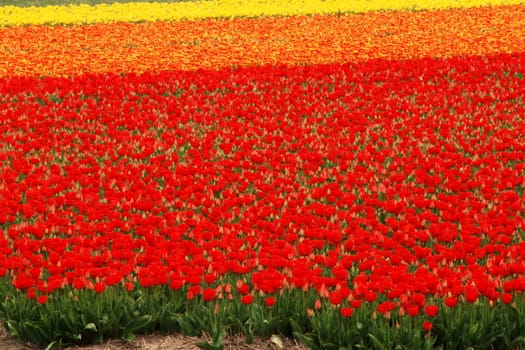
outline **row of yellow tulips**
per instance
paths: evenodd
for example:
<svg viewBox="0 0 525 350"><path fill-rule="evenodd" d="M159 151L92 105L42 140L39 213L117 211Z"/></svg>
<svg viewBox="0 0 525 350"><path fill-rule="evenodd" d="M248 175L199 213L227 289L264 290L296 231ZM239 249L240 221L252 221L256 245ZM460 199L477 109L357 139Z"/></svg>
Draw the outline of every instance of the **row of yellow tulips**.
<svg viewBox="0 0 525 350"><path fill-rule="evenodd" d="M355 13L384 10L420 10L508 5L524 4L524 0L402 0L398 1L376 0L355 0L349 1L327 0L210 0L208 1L190 1L170 3L123 3L101 4L93 6L85 5L29 7L22 7L8 6L0 7L0 26L51 24L70 24L112 22L165 21L211 18L251 17L264 16L286 16L320 14Z"/></svg>

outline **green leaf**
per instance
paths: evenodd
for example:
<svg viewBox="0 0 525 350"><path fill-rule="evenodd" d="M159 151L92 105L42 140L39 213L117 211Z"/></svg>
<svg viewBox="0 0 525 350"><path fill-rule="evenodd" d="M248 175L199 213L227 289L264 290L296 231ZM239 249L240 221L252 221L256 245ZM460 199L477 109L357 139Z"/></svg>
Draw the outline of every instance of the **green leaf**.
<svg viewBox="0 0 525 350"><path fill-rule="evenodd" d="M198 347L204 350L223 350L224 347L223 344L219 344L217 345L211 344L208 342L199 342L195 344Z"/></svg>
<svg viewBox="0 0 525 350"><path fill-rule="evenodd" d="M214 334L213 335L213 344L216 346L220 346L221 348L223 347L224 339L226 332L224 328L220 328L219 330L215 330Z"/></svg>
<svg viewBox="0 0 525 350"><path fill-rule="evenodd" d="M122 336L122 340L129 343L134 342L136 340L136 336L132 333L127 333Z"/></svg>
<svg viewBox="0 0 525 350"><path fill-rule="evenodd" d="M60 345L59 342L55 341L54 341L47 345L49 346L45 347L45 350L49 350L58 349Z"/></svg>
<svg viewBox="0 0 525 350"><path fill-rule="evenodd" d="M293 331L293 333L297 333L302 335L304 332L303 328L300 325L296 320L292 319L290 319L290 323Z"/></svg>
<svg viewBox="0 0 525 350"><path fill-rule="evenodd" d="M248 344L252 344L254 340L254 336L253 331L249 328L248 327L247 332L245 332L246 339L246 343Z"/></svg>
<svg viewBox="0 0 525 350"><path fill-rule="evenodd" d="M321 350L320 346L319 345L313 337L309 336L306 335L299 332L293 332L294 337L305 343L309 349L314 350Z"/></svg>
<svg viewBox="0 0 525 350"><path fill-rule="evenodd" d="M21 326L25 334L30 336L26 339L34 339L34 343L41 344L47 343L48 339L52 336L46 332L42 327L42 325L37 322L31 321L21 322Z"/></svg>
<svg viewBox="0 0 525 350"><path fill-rule="evenodd" d="M7 320L6 323L9 333L11 336L20 340L21 340L21 338L19 330L19 322L12 320Z"/></svg>
<svg viewBox="0 0 525 350"><path fill-rule="evenodd" d="M124 340L128 339L132 339L133 342L134 338L133 334L138 331L142 331L146 329L148 325L152 322L152 316L150 315L143 315L133 319L124 327L123 332L123 338Z"/></svg>
<svg viewBox="0 0 525 350"><path fill-rule="evenodd" d="M516 338L509 344L507 345L513 345L508 347L514 349L520 349L524 347L525 345L525 336L520 336Z"/></svg>
<svg viewBox="0 0 525 350"><path fill-rule="evenodd" d="M88 323L84 328L84 330L98 332L97 328L95 324L96 323L90 322L92 323Z"/></svg>
<svg viewBox="0 0 525 350"><path fill-rule="evenodd" d="M327 342L321 341L320 347L322 348L320 349L327 349L325 350L336 349L337 347L337 345L335 343L331 342Z"/></svg>
<svg viewBox="0 0 525 350"><path fill-rule="evenodd" d="M197 335L198 330L197 329L197 328L189 318L183 314L174 314L176 315L172 315L172 318L179 326L183 335L190 336Z"/></svg>
<svg viewBox="0 0 525 350"><path fill-rule="evenodd" d="M373 334L369 334L369 336L376 349L381 350L387 350L387 347L378 340Z"/></svg>
<svg viewBox="0 0 525 350"><path fill-rule="evenodd" d="M480 328L478 323L474 323L469 327L469 331L468 332L471 338L472 337L473 337L478 333L479 329Z"/></svg>

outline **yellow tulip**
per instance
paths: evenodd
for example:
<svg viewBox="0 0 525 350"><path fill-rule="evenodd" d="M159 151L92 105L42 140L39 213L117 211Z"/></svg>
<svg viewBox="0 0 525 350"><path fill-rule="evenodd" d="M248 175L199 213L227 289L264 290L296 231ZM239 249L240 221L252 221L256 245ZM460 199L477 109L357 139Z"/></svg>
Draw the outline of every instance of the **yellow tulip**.
<svg viewBox="0 0 525 350"><path fill-rule="evenodd" d="M383 0L288 0L210 0L208 1L194 1L170 3L123 3L101 4L92 6L86 5L51 6L41 7L26 7L6 6L0 7L0 26L36 25L41 24L74 24L112 22L173 21L212 18L252 17L265 16L288 16L318 14L357 13L385 10L418 10L491 6L524 4L525 0L401 0L397 1Z"/></svg>

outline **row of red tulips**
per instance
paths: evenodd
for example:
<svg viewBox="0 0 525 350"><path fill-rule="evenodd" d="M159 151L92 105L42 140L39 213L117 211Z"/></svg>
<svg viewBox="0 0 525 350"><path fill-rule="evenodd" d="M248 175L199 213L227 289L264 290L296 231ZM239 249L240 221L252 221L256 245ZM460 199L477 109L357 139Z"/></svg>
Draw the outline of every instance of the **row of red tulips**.
<svg viewBox="0 0 525 350"><path fill-rule="evenodd" d="M0 240L0 274L30 298L45 304L61 290L93 290L99 294L118 284L129 290L162 286L183 292L188 300L198 297L210 302L237 297L248 305L260 294L271 308L279 294L287 290L313 291L349 317L363 303L373 303L380 314L436 315L442 302L451 309L460 301L512 304L525 288L524 244L525 222L523 191L525 184L524 54L503 54L497 56L391 62L379 60L358 64L228 69L217 71L175 72L116 75L86 75L72 79L54 78L13 78L0 80L1 199L0 224L5 236ZM424 323L428 332L433 323Z"/></svg>

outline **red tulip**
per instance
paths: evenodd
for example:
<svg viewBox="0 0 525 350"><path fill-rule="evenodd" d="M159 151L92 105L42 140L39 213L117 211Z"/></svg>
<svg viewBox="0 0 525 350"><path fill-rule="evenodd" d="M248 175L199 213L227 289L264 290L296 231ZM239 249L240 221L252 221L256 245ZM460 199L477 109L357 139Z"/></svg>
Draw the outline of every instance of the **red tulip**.
<svg viewBox="0 0 525 350"><path fill-rule="evenodd" d="M420 311L419 307L416 305L411 305L406 308L406 309L409 316L414 317L418 315L419 315Z"/></svg>
<svg viewBox="0 0 525 350"><path fill-rule="evenodd" d="M48 296L46 295L41 295L37 297L37 302L42 305L46 303L48 299Z"/></svg>
<svg viewBox="0 0 525 350"><path fill-rule="evenodd" d="M97 293L102 293L106 289L106 285L104 283L98 282L100 283L95 283L93 286L93 290Z"/></svg>
<svg viewBox="0 0 525 350"><path fill-rule="evenodd" d="M466 286L464 290L464 294L467 302L472 303L476 302L478 298L479 294L477 288L474 286Z"/></svg>
<svg viewBox="0 0 525 350"><path fill-rule="evenodd" d="M216 296L216 290L213 288L205 288L203 292L203 300L206 302L210 302L214 300Z"/></svg>
<svg viewBox="0 0 525 350"><path fill-rule="evenodd" d="M267 297L265 300L265 304L269 307L271 308L272 307L275 305L276 301L275 297Z"/></svg>
<svg viewBox="0 0 525 350"><path fill-rule="evenodd" d="M341 315L346 318L351 317L353 313L353 309L349 307L342 307L340 310Z"/></svg>
<svg viewBox="0 0 525 350"><path fill-rule="evenodd" d="M246 295L243 295L241 298L241 302L246 305L248 305L252 303L254 298L253 295L249 295L250 294Z"/></svg>
<svg viewBox="0 0 525 350"><path fill-rule="evenodd" d="M426 315L430 316L431 317L435 317L437 314L439 310L439 309L437 305L428 305L425 307L425 311Z"/></svg>
<svg viewBox="0 0 525 350"><path fill-rule="evenodd" d="M513 299L513 295L509 293L503 293L501 297L502 301L504 304L508 304L512 303Z"/></svg>

